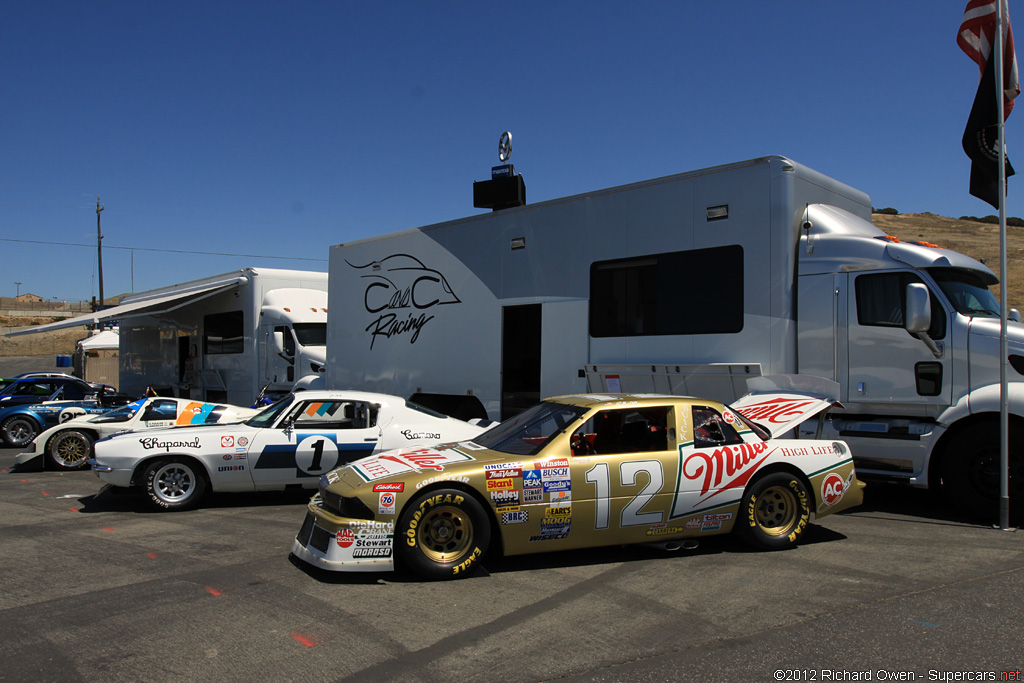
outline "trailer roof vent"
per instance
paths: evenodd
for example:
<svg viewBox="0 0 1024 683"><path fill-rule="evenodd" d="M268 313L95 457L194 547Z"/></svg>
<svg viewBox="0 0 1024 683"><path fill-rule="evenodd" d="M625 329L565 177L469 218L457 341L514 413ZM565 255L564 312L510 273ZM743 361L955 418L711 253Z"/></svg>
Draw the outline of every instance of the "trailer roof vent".
<svg viewBox="0 0 1024 683"><path fill-rule="evenodd" d="M728 218L729 208L727 203L722 205L712 206L707 208L706 211L707 221L723 220Z"/></svg>

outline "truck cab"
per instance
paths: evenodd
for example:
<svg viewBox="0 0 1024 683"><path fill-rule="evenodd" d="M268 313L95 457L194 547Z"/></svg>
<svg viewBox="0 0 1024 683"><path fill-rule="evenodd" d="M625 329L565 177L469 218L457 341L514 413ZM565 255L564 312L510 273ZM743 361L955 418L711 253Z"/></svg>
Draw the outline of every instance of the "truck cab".
<svg viewBox="0 0 1024 683"><path fill-rule="evenodd" d="M260 312L260 325L259 336L264 358L263 377L265 388L264 393L270 395L287 393L299 381L320 377L324 371L326 356L327 314L327 292L300 288L282 288L268 291L265 295Z"/></svg>
<svg viewBox="0 0 1024 683"><path fill-rule="evenodd" d="M799 372L832 378L841 384L843 409L833 411L828 426L834 436L850 442L860 476L943 489L970 511L985 513L999 496L1000 314L998 299L988 288L999 280L987 266L962 254L923 242L901 243L857 216L831 206L813 205L806 210L799 253L798 326ZM1024 485L1019 442L1024 411L1024 331L1018 311L1011 311L1008 326L1009 405L1011 416L1011 498L1020 496Z"/></svg>

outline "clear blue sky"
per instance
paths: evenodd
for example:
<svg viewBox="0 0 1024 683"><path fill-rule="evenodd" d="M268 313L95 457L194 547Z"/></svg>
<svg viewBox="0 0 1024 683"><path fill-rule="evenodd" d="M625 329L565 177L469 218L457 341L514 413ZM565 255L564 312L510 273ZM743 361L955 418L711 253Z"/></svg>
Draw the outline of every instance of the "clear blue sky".
<svg viewBox="0 0 1024 683"><path fill-rule="evenodd" d="M247 266L325 270L331 244L472 215L472 181L488 179L502 130L514 133L512 162L525 179L530 203L768 154L781 154L867 192L876 206L955 216L995 213L968 193L969 164L959 143L977 84L977 68L954 43L966 0L871 2L804 0L716 2L344 2L340 0L215 2L53 2L36 0L0 6L0 61L4 66L0 130L0 238L96 245L96 196L101 195L105 294L139 291ZM76 301L97 293L95 248L2 242L2 296L27 293ZM1008 156L1024 171L1024 110L1009 117ZM1024 175L1009 180L1008 215L1024 217ZM142 249L215 252L242 256L191 255ZM1024 21L1024 7L1011 2L1011 17Z"/></svg>

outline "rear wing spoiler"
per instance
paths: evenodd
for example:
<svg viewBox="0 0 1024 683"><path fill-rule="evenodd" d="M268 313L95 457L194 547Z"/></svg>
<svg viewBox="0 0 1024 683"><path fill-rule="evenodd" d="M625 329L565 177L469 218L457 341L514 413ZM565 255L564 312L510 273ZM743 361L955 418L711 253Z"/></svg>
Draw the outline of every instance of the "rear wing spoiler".
<svg viewBox="0 0 1024 683"><path fill-rule="evenodd" d="M773 438L777 438L808 419L831 407L843 407L838 401L840 384L820 377L801 375L771 375L752 378L747 381L749 393L730 405L734 411L771 432Z"/></svg>

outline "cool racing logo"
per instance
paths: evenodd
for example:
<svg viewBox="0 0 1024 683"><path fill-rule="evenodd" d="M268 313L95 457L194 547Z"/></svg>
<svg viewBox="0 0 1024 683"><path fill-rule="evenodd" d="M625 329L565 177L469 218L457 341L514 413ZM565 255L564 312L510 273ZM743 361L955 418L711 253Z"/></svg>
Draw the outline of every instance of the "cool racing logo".
<svg viewBox="0 0 1024 683"><path fill-rule="evenodd" d="M364 294L364 305L366 312L377 316L364 330L370 333L371 349L379 336L389 339L396 336L408 335L410 345L416 342L422 329L434 316L424 312L438 305L462 303L440 271L426 267L417 257L406 254L395 254L361 266L346 261L351 268L370 271L360 276L368 281Z"/></svg>

